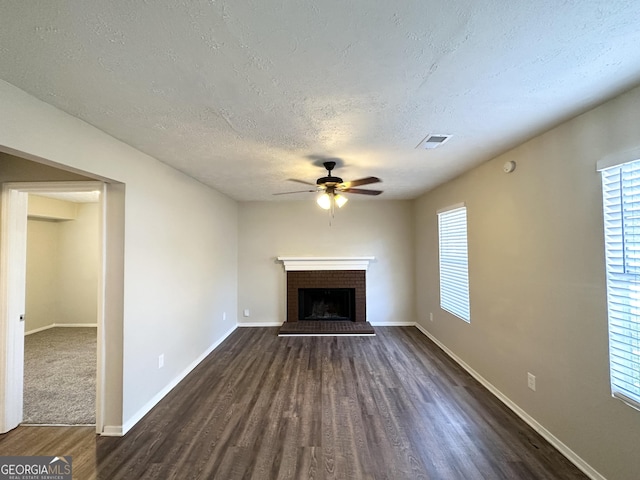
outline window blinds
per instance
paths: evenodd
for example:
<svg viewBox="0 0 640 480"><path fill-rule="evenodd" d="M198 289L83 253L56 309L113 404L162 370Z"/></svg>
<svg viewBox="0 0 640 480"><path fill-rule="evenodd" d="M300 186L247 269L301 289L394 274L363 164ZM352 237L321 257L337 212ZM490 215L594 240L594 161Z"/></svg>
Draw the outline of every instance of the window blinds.
<svg viewBox="0 0 640 480"><path fill-rule="evenodd" d="M605 231L605 253L606 257L610 369L611 386L613 395L622 399L636 408L640 408L640 160L611 168L602 171L603 193L603 204Z"/></svg>
<svg viewBox="0 0 640 480"><path fill-rule="evenodd" d="M470 312L468 266L467 223L466 207L465 206L438 213L439 241L440 298L440 307L470 323Z"/></svg>

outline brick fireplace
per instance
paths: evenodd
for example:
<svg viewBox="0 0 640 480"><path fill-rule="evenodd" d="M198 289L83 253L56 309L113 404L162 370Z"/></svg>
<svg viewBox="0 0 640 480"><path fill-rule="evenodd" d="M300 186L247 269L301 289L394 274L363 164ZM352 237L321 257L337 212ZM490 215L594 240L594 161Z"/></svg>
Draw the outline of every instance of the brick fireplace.
<svg viewBox="0 0 640 480"><path fill-rule="evenodd" d="M348 320L356 322L366 322L366 272L369 261L375 257L278 257L284 264L287 275L286 302L286 322L294 322L311 318L304 316L300 303L305 296L301 292L310 291L332 295L330 292L344 292L349 295L350 313ZM333 318L345 320L341 312L340 315L328 315L328 318Z"/></svg>

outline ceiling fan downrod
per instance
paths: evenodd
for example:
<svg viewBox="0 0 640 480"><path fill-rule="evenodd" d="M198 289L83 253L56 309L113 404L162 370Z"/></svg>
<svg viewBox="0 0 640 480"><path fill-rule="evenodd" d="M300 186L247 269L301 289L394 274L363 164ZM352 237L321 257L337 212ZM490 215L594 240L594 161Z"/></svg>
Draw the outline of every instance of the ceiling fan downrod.
<svg viewBox="0 0 640 480"><path fill-rule="evenodd" d="M329 184L329 186L333 186L339 184L343 182L342 178L338 177L334 177L331 173L337 163L334 161L328 161L323 163L325 169L327 170L328 176L317 179L316 184L321 185Z"/></svg>

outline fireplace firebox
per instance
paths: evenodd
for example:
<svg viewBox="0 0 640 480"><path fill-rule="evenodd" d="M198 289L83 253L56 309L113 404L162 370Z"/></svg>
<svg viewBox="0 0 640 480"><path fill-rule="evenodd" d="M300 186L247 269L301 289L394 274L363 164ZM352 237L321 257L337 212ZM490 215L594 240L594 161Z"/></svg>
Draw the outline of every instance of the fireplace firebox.
<svg viewBox="0 0 640 480"><path fill-rule="evenodd" d="M311 320L326 320L349 321L355 321L355 288L298 288L298 308L299 310L298 321Z"/></svg>

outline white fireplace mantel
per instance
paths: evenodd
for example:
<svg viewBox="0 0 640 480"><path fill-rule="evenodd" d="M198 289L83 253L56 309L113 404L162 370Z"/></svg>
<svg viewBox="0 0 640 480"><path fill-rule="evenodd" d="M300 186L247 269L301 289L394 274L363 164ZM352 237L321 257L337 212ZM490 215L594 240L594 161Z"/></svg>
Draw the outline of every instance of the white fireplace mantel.
<svg viewBox="0 0 640 480"><path fill-rule="evenodd" d="M346 257L293 257L281 256L276 258L284 263L285 271L302 271L325 270L367 270L370 261L376 258L372 256Z"/></svg>

